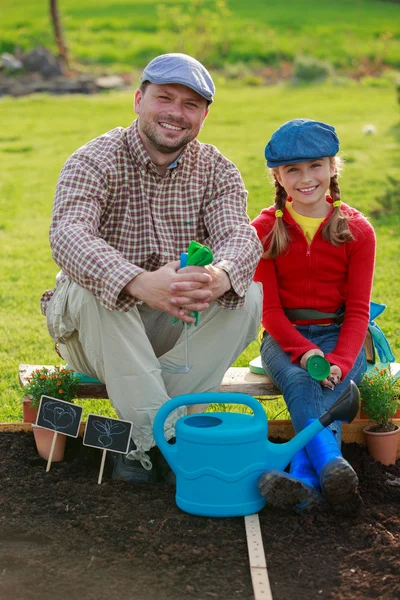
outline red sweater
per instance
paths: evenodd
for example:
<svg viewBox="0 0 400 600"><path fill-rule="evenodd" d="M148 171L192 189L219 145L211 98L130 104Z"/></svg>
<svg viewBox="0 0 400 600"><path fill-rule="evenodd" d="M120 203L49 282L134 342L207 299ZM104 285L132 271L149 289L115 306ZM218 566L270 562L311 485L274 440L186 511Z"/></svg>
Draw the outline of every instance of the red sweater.
<svg viewBox="0 0 400 600"><path fill-rule="evenodd" d="M369 306L373 277L376 241L373 228L360 212L342 203L341 208L346 215L351 215L349 227L355 237L354 241L335 246L323 239L321 232L332 212L327 217L321 225L310 244L287 210L285 210L283 218L288 227L291 240L288 251L275 259L261 259L255 273L254 280L262 283L264 293L262 323L266 331L277 341L284 351L290 353L292 362L298 362L303 354L317 347L301 335L285 315L282 308L311 308L319 311L334 313L345 303L346 307L345 316L336 347L332 353L326 354L326 359L341 368L343 378L347 375L362 347L365 338L369 320ZM275 221L275 207L266 208L252 223L266 250L265 238L272 228ZM309 324L317 321L295 321L296 324Z"/></svg>

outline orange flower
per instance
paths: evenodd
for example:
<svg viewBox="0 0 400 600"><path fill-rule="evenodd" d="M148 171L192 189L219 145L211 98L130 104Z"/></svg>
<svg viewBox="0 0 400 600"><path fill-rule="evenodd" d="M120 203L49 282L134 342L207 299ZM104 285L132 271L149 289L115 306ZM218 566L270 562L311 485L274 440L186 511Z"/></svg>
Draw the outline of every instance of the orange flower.
<svg viewBox="0 0 400 600"><path fill-rule="evenodd" d="M62 389L59 389L59 393L62 394L64 393Z"/></svg>

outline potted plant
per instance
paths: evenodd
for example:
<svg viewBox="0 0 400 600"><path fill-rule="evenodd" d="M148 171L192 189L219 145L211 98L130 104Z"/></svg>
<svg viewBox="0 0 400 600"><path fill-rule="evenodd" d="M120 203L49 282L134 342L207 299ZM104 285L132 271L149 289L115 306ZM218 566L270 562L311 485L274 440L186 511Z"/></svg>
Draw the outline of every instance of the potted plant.
<svg viewBox="0 0 400 600"><path fill-rule="evenodd" d="M368 449L371 456L386 465L395 464L398 444L398 436L400 432L400 428L392 421L399 404L400 381L392 376L388 368L383 368L375 367L371 372L365 375L359 387L360 388L361 400L364 412L373 423L364 428Z"/></svg>
<svg viewBox="0 0 400 600"><path fill-rule="evenodd" d="M38 452L41 457L47 459L49 455L54 434L52 431L38 427L34 423L36 419L41 397L44 395L71 403L77 396L79 385L79 380L75 372L62 366L57 366L51 369L44 367L35 370L32 374L31 377L27 378L28 383L25 387L24 412L24 421L28 421L32 422L32 427ZM63 460L66 440L66 436L58 435L53 453L53 461L56 462ZM26 414L28 408L32 413Z"/></svg>

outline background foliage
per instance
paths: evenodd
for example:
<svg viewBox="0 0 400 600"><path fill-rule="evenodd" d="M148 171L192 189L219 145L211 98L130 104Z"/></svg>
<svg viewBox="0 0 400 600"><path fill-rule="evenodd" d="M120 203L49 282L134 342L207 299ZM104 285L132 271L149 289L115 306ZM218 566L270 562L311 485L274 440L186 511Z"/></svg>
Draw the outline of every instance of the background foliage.
<svg viewBox="0 0 400 600"><path fill-rule="evenodd" d="M398 69L400 48L400 24L398 3L375 0L337 0L333 2L322 2L318 0L246 0L143 0L58 0L67 41L75 61L80 64L110 66L114 69L131 70L133 66L140 68L156 54L173 51L195 52L196 57L215 68L227 63L233 65L240 63L264 66L275 66L282 61L293 61L297 55L311 56L328 61L336 68L349 70L363 74L366 65L378 67L382 63ZM18 45L25 51L39 44L55 49L52 32L49 26L48 0L3 0L0 24L0 52L12 52Z"/></svg>

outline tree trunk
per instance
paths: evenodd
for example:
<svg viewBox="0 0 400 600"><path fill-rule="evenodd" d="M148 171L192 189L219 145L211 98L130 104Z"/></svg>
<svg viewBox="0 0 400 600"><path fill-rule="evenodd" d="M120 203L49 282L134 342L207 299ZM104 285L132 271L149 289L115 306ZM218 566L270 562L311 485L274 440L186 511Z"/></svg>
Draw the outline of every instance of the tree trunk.
<svg viewBox="0 0 400 600"><path fill-rule="evenodd" d="M51 19L53 27L59 54L58 59L63 72L65 74L69 71L68 54L68 50L64 40L60 19L57 0L50 0L50 9Z"/></svg>

